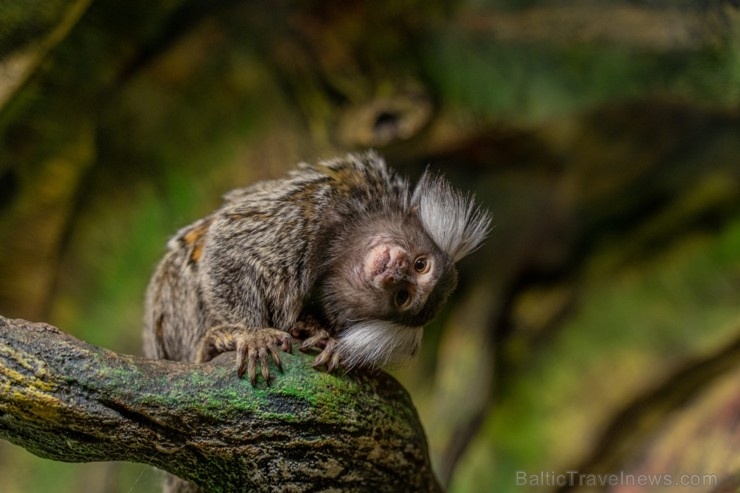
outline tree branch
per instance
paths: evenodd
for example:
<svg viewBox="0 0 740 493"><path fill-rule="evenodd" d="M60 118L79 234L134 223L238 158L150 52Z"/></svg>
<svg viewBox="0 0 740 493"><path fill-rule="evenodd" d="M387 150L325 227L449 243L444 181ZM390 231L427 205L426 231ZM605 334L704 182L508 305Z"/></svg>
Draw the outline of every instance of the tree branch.
<svg viewBox="0 0 740 493"><path fill-rule="evenodd" d="M283 490L302 491L316 488L441 491L431 469L425 436L408 394L394 379L383 372L335 376L313 370L309 355L283 355L284 370L268 386L260 382L256 388L236 377L232 357L224 357L203 365L144 359L116 353L84 343L52 326L0 317L0 436L40 456L70 462L125 460L150 464L198 484L207 491Z"/></svg>

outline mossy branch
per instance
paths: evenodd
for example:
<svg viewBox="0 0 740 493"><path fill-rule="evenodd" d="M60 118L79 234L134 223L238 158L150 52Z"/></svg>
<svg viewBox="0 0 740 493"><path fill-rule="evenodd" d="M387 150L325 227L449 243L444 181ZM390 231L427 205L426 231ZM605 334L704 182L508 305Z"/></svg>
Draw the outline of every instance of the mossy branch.
<svg viewBox="0 0 740 493"><path fill-rule="evenodd" d="M284 354L284 370L268 385L261 381L256 388L236 377L232 359L225 356L205 365L145 359L116 353L84 343L52 326L0 317L0 436L38 455L56 460L73 462L124 460L150 464L198 484L207 491L319 490L440 491L431 469L425 436L407 392L393 379L384 373L335 376L312 369L309 356Z"/></svg>

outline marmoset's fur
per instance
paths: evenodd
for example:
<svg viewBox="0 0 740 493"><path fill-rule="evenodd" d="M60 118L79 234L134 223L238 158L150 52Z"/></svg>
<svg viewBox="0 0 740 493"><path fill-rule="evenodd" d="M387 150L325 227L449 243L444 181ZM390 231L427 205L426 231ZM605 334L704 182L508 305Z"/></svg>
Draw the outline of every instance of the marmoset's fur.
<svg viewBox="0 0 740 493"><path fill-rule="evenodd" d="M223 207L180 231L168 244L169 250L153 276L147 293L144 350L148 357L201 362L229 350L237 351L237 370L240 376L246 371L255 385L258 362L264 379L269 380L268 355L280 368L279 348L290 352L292 335L305 338L301 349L320 348L314 366L326 365L329 371L337 367L375 367L402 361L417 352L424 324L430 321L457 285L456 262L478 247L489 231L490 215L476 207L472 198L453 189L443 178L426 172L413 190L372 151L311 165L302 164L285 178L260 182L226 194Z"/></svg>

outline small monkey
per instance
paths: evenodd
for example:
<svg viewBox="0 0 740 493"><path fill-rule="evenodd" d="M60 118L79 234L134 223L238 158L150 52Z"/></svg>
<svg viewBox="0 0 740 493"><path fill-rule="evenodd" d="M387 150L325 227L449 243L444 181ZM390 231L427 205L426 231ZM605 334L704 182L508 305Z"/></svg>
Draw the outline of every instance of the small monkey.
<svg viewBox="0 0 740 493"><path fill-rule="evenodd" d="M227 193L223 207L179 231L168 243L168 251L151 279L146 298L144 348L147 357L198 362L208 361L222 352L236 350L237 375L247 374L253 386L256 382L258 364L264 380L269 381L269 357L281 369L279 351L291 351L292 336L304 338L301 350L320 349L313 366L328 368L378 367L404 361L418 350L424 325L431 320L457 285L455 263L478 247L489 232L491 215L477 207L472 198L453 189L445 180L426 171L415 188L389 168L375 152L365 152L310 165L303 163L284 178L264 181Z"/></svg>

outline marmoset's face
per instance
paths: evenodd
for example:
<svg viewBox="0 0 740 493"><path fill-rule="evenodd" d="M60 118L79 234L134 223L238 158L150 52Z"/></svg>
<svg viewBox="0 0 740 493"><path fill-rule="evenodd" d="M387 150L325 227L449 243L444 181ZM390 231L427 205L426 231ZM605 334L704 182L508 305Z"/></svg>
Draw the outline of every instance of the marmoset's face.
<svg viewBox="0 0 740 493"><path fill-rule="evenodd" d="M457 277L455 268L450 257L440 250L414 217L404 219L376 221L369 226L364 234L357 234L344 257L336 265L324 285L325 305L335 315L334 320L339 328L366 320L384 320L408 327L421 327L432 319L455 286Z"/></svg>
<svg viewBox="0 0 740 493"><path fill-rule="evenodd" d="M437 281L439 267L435 253L428 248L413 248L388 238L379 238L377 244L371 246L367 252L362 265L362 276L364 283L372 289L380 305L385 305L388 315L401 315L419 312L426 302Z"/></svg>
<svg viewBox="0 0 740 493"><path fill-rule="evenodd" d="M357 273L360 283L357 302L358 315L394 321L408 326L422 326L434 316L441 304L454 287L456 280L456 272L451 262L426 235L417 234L412 237L404 237L381 234L373 237L369 243Z"/></svg>

